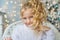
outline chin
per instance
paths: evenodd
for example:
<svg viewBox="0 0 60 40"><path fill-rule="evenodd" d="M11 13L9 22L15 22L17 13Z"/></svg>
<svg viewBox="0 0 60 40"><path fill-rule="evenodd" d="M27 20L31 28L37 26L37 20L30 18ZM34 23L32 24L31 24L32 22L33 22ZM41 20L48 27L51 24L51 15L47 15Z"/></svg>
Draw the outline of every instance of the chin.
<svg viewBox="0 0 60 40"><path fill-rule="evenodd" d="M25 25L28 27L32 27L32 25Z"/></svg>

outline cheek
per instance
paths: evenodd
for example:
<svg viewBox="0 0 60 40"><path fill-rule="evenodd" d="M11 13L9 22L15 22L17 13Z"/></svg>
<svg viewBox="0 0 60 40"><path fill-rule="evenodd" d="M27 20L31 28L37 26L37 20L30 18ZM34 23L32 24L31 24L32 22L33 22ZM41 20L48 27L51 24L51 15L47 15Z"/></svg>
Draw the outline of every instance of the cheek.
<svg viewBox="0 0 60 40"><path fill-rule="evenodd" d="M31 23L33 23L33 17L31 20Z"/></svg>
<svg viewBox="0 0 60 40"><path fill-rule="evenodd" d="M26 20L23 19L23 23L27 24L26 23Z"/></svg>

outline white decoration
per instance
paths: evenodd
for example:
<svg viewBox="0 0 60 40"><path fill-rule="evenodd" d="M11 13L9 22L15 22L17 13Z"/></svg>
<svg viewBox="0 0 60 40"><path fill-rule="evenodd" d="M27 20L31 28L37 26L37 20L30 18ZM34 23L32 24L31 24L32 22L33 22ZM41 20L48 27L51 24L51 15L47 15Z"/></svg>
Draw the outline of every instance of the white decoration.
<svg viewBox="0 0 60 40"><path fill-rule="evenodd" d="M9 3L7 0L6 4L8 5Z"/></svg>
<svg viewBox="0 0 60 40"><path fill-rule="evenodd" d="M2 8L0 8L0 11L2 11Z"/></svg>
<svg viewBox="0 0 60 40"><path fill-rule="evenodd" d="M17 4L16 0L14 3L15 4Z"/></svg>
<svg viewBox="0 0 60 40"><path fill-rule="evenodd" d="M7 15L5 13L4 17L7 18Z"/></svg>
<svg viewBox="0 0 60 40"><path fill-rule="evenodd" d="M15 21L15 19L12 19L12 21Z"/></svg>
<svg viewBox="0 0 60 40"><path fill-rule="evenodd" d="M10 3L13 3L13 1L10 1Z"/></svg>

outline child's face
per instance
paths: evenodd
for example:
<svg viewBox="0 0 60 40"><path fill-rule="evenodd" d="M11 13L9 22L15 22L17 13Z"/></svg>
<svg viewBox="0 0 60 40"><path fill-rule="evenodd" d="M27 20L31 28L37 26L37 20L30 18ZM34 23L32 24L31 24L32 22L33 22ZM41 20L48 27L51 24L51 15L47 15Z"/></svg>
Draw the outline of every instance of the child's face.
<svg viewBox="0 0 60 40"><path fill-rule="evenodd" d="M31 25L33 22L33 13L31 8L29 9L28 9L23 12L23 16L22 17L23 21L26 26L31 26Z"/></svg>

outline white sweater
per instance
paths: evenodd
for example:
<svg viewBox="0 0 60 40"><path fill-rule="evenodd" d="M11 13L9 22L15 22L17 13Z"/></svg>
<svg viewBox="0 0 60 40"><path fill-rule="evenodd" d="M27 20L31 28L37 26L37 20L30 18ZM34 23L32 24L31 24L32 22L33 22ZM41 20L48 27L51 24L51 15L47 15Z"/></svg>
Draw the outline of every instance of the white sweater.
<svg viewBox="0 0 60 40"><path fill-rule="evenodd" d="M23 24L17 24L15 30L14 28L13 32L11 36L12 40L55 40L55 36L53 30L49 30L49 31L42 33L44 34L40 34L37 36L34 32L34 31L27 27Z"/></svg>

